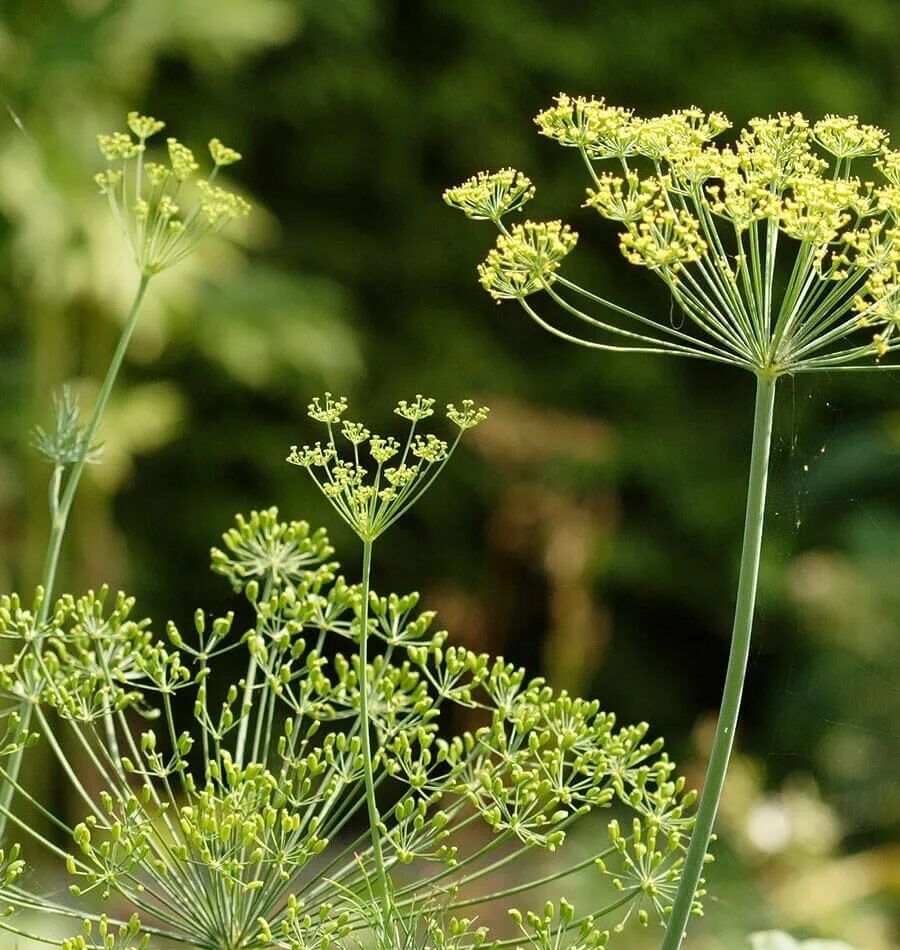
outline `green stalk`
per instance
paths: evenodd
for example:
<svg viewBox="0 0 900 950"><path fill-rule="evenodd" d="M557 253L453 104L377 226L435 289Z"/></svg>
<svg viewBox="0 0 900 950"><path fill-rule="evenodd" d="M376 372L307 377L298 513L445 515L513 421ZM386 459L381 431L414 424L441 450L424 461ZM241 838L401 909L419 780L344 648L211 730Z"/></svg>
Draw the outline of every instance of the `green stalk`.
<svg viewBox="0 0 900 950"><path fill-rule="evenodd" d="M85 430L81 452L67 480L60 500L59 493L60 468L55 468L51 483L51 530L41 583L45 594L37 616L37 624L43 624L47 618L51 602L62 544L78 485L105 409L136 325L139 311L150 278L143 273L116 348L102 385L91 417ZM11 781L4 782L0 796L0 842L4 837L8 810L11 805L20 769L24 748L19 748L10 760L8 774ZM21 711L23 729L27 730L31 721L33 706L30 701L23 704Z"/></svg>
<svg viewBox="0 0 900 950"><path fill-rule="evenodd" d="M391 897L382 848L380 828L381 819L376 803L372 750L371 746L367 666L367 656L369 597L373 542L367 539L363 544L363 560L361 590L362 601L360 621L359 671L360 689L361 742L363 755L366 798L374 858L379 885L384 928L388 930L391 919Z"/></svg>
<svg viewBox="0 0 900 950"><path fill-rule="evenodd" d="M248 735L250 715L252 711L252 700L258 666L258 662L255 655L251 654L248 663L248 668L245 677L245 686L241 709L242 719L239 729L235 752L235 759L238 767L243 767L246 741ZM270 572L266 579L260 603L266 603L270 598L274 580Z"/></svg>
<svg viewBox="0 0 900 950"><path fill-rule="evenodd" d="M139 311L150 277L142 274L141 279L117 345L99 393L93 413L85 430L81 454L67 480L60 504L52 521L50 538L41 582L45 595L38 619L41 623L46 619L52 596L61 548L74 498L95 436L100 426L105 408L117 377L137 321Z"/></svg>
<svg viewBox="0 0 900 950"><path fill-rule="evenodd" d="M678 950L681 946L702 872L727 773L746 675L756 597L762 540L776 379L760 372L757 383L750 470L740 571L731 647L719 716L700 802L677 893L660 950Z"/></svg>

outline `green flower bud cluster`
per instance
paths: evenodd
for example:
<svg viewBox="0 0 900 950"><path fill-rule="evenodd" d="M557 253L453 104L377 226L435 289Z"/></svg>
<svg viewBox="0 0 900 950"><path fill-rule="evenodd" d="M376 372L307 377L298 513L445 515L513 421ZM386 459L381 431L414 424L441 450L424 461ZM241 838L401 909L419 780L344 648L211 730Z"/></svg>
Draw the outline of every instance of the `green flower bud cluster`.
<svg viewBox="0 0 900 950"><path fill-rule="evenodd" d="M85 883L70 885L70 891L76 898L97 891L104 901L139 868L146 864L150 855L153 817L146 809L151 799L151 789L146 785L139 796L129 793L115 800L109 792L101 792L103 807L95 814L91 814L74 828L72 837L80 856L69 855L66 862L68 873L76 879L83 879Z"/></svg>
<svg viewBox="0 0 900 950"><path fill-rule="evenodd" d="M34 652L40 649L49 628L39 620L45 599L43 590L39 588L36 592L31 606L25 606L17 593L0 595L0 640L7 641L11 657L8 662L0 665L0 690L5 699L12 701L39 698L43 687L43 679L40 671L35 669Z"/></svg>
<svg viewBox="0 0 900 950"><path fill-rule="evenodd" d="M130 131L98 136L99 149L110 166L94 178L101 192L107 196L114 216L129 240L142 275L151 276L173 265L188 256L202 239L223 229L229 222L246 217L251 206L238 195L213 184L219 169L240 160L241 155L215 138L208 143L214 170L208 178L193 182L200 167L191 149L171 137L166 140L167 163L145 161L148 140L165 126L160 120L130 112L127 121Z"/></svg>
<svg viewBox="0 0 900 950"><path fill-rule="evenodd" d="M280 882L289 881L316 854L323 850L329 842L317 835L318 821L315 817L307 818L292 808L296 787L289 779L279 778L256 762L239 768L228 755L223 753L220 763L215 763L206 786L195 791L188 804L180 807L178 819L182 839L176 846L176 855L181 861L199 864L218 876L227 894L236 889L248 894L265 887L265 880L274 874ZM300 836L301 825L307 826Z"/></svg>
<svg viewBox="0 0 900 950"><path fill-rule="evenodd" d="M264 917L259 919L259 947L275 947L284 950L303 950L307 948L319 950L339 950L347 945L346 941L352 933L353 923L351 914L345 910L336 913L330 904L321 904L311 912L307 910L306 905L294 895L290 895L281 921L273 927Z"/></svg>
<svg viewBox="0 0 900 950"><path fill-rule="evenodd" d="M62 950L148 950L150 943L150 934L141 934L141 924L138 914L133 914L127 922L117 926L111 922L106 915L101 915L97 920L85 919L82 934L62 941ZM96 936L93 930L96 923Z"/></svg>
<svg viewBox="0 0 900 950"><path fill-rule="evenodd" d="M495 299L515 299L536 322L562 338L591 348L675 354L735 365L772 376L793 372L876 365L900 346L896 300L900 297L896 243L885 239L900 214L900 153L889 150L887 132L853 117L829 115L814 124L798 113L754 118L726 145L714 141L732 125L724 115L692 107L648 119L599 99L561 95L534 119L542 136L579 151L592 181L585 206L622 225L618 245L627 262L650 270L667 285L674 302L690 320L685 327L636 313L559 275L558 268L575 243L575 234L560 222L526 222L507 228L502 216L522 204L518 182L527 182L528 200L535 190L528 179L509 168L493 175L486 171L445 192L445 200L471 218L491 220L501 233L478 273L481 284ZM590 336L581 336L545 318L528 298L542 291L560 308L565 319L582 321L593 329ZM850 252L865 244L872 229L883 232L876 255ZM787 259L788 281L775 277L785 265ZM888 184L873 180L879 171ZM601 170L610 161L619 168Z"/></svg>
<svg viewBox="0 0 900 950"><path fill-rule="evenodd" d="M19 881L26 869L25 862L19 857L21 849L19 844L13 844L8 850L0 848L0 878L3 888L10 888Z"/></svg>
<svg viewBox="0 0 900 950"><path fill-rule="evenodd" d="M453 453L465 431L478 425L487 418L488 408L476 407L472 400L464 400L459 407L448 403L445 416L459 431L451 444L434 435L418 431L419 424L434 414L434 399L419 395L411 402L402 400L394 412L410 424L403 446L395 437L374 434L362 424L342 419L347 407L347 399L326 393L324 397L314 399L307 408L310 418L327 426L327 441L293 448L286 461L306 469L316 484L342 518L363 541L373 541L415 504L429 488ZM363 453L365 446L368 460Z"/></svg>
<svg viewBox="0 0 900 950"><path fill-rule="evenodd" d="M279 521L277 508L273 507L263 511L254 511L248 520L238 515L235 526L222 536L226 550L212 548L212 571L228 578L236 591L244 589L250 579L296 585L320 572L328 573L330 566L324 562L333 552L324 529L311 533L309 523L303 521L286 523Z"/></svg>
<svg viewBox="0 0 900 950"><path fill-rule="evenodd" d="M575 907L563 898L557 908L551 901L546 903L541 913L530 911L524 914L516 909L509 912L525 941L525 946L537 948L561 946L564 940L565 946L584 950L608 946L609 932L597 929L592 915L581 921L576 920ZM576 935L572 942L572 932Z"/></svg>
<svg viewBox="0 0 900 950"><path fill-rule="evenodd" d="M459 918L451 917L447 923L432 917L428 925L428 934L429 946L433 946L437 950L463 950L463 948L492 948L497 947L498 941L488 942L489 929L482 926L477 926L477 922L469 918Z"/></svg>
<svg viewBox="0 0 900 950"><path fill-rule="evenodd" d="M623 834L617 821L609 822L608 831L611 844L620 861L620 868L614 871L609 868L605 860L596 861L596 867L605 875L611 877L615 889L623 894L631 894L636 897L630 904L627 912L614 928L615 933L621 933L631 917L635 915L642 926L648 926L651 920L666 915L674 900L680 879L683 860L681 839L662 826L634 818L630 837ZM706 892L702 882L694 897L693 911L698 915L702 914L702 900Z"/></svg>
<svg viewBox="0 0 900 950"><path fill-rule="evenodd" d="M135 621L130 618L135 600L120 593L110 602L110 589L105 587L77 599L67 594L58 600L44 623L38 624L35 618L40 612L44 594L38 592L33 610L23 609L16 595L0 599L0 637L19 642L19 647L11 661L0 668L0 687L10 698L29 696L46 704L62 717L88 723L142 702L147 659L153 652L153 638L146 620ZM34 742L27 734L14 741Z"/></svg>
<svg viewBox="0 0 900 950"><path fill-rule="evenodd" d="M383 595L343 580L326 533L268 510L239 516L212 553L212 569L243 595L251 618L239 635L231 614L214 619L198 610L190 633L169 623L164 640L155 637L146 621L133 621L133 599L104 590L78 598L63 596L40 625L41 594L29 608L13 595L0 599L0 634L21 656L3 669L7 695L33 695L45 739L62 756L50 712L61 713L95 772L100 791L92 794L70 769L69 778L89 809L70 834L71 915L94 897L113 899L155 923L152 933L193 946L225 945L239 931L246 946L345 947L367 929L381 950L403 947L489 948L501 941L472 917L453 916L471 874L494 879L481 869L482 846L470 835L473 819L483 823L495 847L520 856L567 852L567 834L576 821L614 809L631 815L628 835L607 819L612 842L597 851L598 897L581 917L563 903L549 915L528 907L527 889L514 891L526 905L511 919L521 940L565 937L574 946L597 946L627 920L665 916L691 824L691 795L645 724L621 726L596 703L557 692L512 663L451 645L416 593ZM378 819L383 864L395 878L389 926L360 895L373 890L379 877L371 827L348 849L344 831L364 812L367 760L361 731L363 720L372 731L375 780L396 803ZM94 928L69 946L144 947L148 938L134 918L123 930L89 916ZM444 714L453 707L473 711L486 725L453 735ZM397 407L412 428L431 417L433 404L420 396ZM339 432L344 426L342 401L327 396L311 409ZM118 696L134 691L133 712L163 720L137 736ZM484 413L466 402L448 410L460 431L479 423ZM194 723L175 727L175 693L194 696ZM351 428L357 446L370 446L375 437ZM8 876L22 875L17 853L10 853ZM379 647L364 663L360 651L367 642ZM484 894L505 886L502 871Z"/></svg>
<svg viewBox="0 0 900 950"><path fill-rule="evenodd" d="M39 740L39 735L28 728L19 712L14 709L11 711L7 711L4 716L5 720L0 738L0 759L15 756L27 749L33 747Z"/></svg>

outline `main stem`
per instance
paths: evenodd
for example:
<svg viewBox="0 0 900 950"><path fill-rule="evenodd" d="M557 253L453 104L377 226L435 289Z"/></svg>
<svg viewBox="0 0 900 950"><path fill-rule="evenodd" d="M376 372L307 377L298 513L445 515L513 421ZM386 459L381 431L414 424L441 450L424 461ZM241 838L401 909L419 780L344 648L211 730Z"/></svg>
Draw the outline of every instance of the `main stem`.
<svg viewBox="0 0 900 950"><path fill-rule="evenodd" d="M678 950L681 946L702 873L725 781L734 740L747 668L757 588L763 528L776 380L760 372L757 383L750 470L740 571L731 646L719 716L699 806L678 889L660 950Z"/></svg>
<svg viewBox="0 0 900 950"><path fill-rule="evenodd" d="M61 499L59 495L60 470L58 466L53 472L51 487L51 529L41 582L44 592L44 597L38 612L37 621L39 625L45 622L49 612L62 544L79 482L87 461L93 441L100 426L104 411L121 366L137 321L139 311L149 280L148 275L142 275L123 329L102 385L91 417L85 429L80 453L68 477ZM10 759L8 770L9 781L4 782L0 796L0 842L4 836L7 820L6 814L12 802L24 751L21 747ZM22 729L27 730L30 725L33 707L31 701L25 700L20 711Z"/></svg>
<svg viewBox="0 0 900 950"><path fill-rule="evenodd" d="M364 766L365 791L374 857L379 886L382 911L382 921L386 931L390 928L391 916L391 896L382 847L380 827L381 819L376 803L369 707L369 687L367 670L368 656L368 632L369 598L373 541L364 541L361 592L362 600L360 620L359 673L360 697L361 738Z"/></svg>

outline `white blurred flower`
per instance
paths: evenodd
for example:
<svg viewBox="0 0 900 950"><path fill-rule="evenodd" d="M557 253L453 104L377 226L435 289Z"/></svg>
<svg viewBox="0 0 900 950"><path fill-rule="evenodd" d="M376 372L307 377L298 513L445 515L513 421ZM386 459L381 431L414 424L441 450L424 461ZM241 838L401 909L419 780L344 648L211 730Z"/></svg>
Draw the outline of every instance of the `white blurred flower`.
<svg viewBox="0 0 900 950"><path fill-rule="evenodd" d="M855 950L849 945L840 941L822 940L814 939L800 942L782 931L767 931L753 934L750 938L751 950Z"/></svg>

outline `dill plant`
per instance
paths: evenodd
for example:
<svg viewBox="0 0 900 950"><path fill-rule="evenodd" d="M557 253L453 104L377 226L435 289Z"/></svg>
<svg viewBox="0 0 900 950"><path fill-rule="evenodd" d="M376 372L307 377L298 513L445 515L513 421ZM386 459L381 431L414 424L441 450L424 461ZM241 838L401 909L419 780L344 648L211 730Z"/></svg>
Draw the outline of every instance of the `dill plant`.
<svg viewBox="0 0 900 950"><path fill-rule="evenodd" d="M240 158L215 138L210 144L214 172L199 182L193 152L169 138L167 163L146 161L147 141L163 127L156 119L131 113L128 132L99 137L109 168L96 178L134 253L140 276L136 296L93 411L86 425L68 389L57 396L54 428L35 431L34 444L49 458L51 533L44 575L32 596L0 595L0 635L11 657L0 668L3 732L0 738L0 926L11 934L71 950L189 946L212 950L338 948L601 947L628 925L666 917L681 876L694 799L645 723L621 726L595 702L572 697L504 660L455 647L416 593L381 595L372 586L375 544L431 488L467 430L486 421L488 411L467 400L447 406L442 430L433 428L434 400L420 395L396 405L403 433L381 437L346 417L347 401L327 394L309 404L309 417L324 428L319 442L292 448L287 461L306 471L362 543L362 574L355 583L342 576L326 531L267 509L239 517L211 553L211 567L240 597L240 609L219 615L199 607L188 627L170 621L159 631L136 611L134 598L104 587L81 594L55 594L57 563L84 465L100 459L96 436L150 280L188 255L199 240L248 212L247 202L213 183L220 168ZM70 808L61 816L53 793L20 780L21 756L35 743L44 743L60 767ZM572 825L606 813L603 844L572 857L566 840ZM594 875L596 898L578 910L557 891L576 872ZM40 850L45 870L68 878L68 888L42 887L24 859ZM508 910L508 930L492 934L483 921L485 907ZM50 935L49 919L72 929L61 942ZM454 733L453 709L472 727ZM510 868L524 871L511 885Z"/></svg>
<svg viewBox="0 0 900 950"><path fill-rule="evenodd" d="M754 118L725 145L715 141L732 127L726 115L692 107L648 119L599 99L561 95L534 119L540 134L577 153L590 181L584 206L619 225L619 248L628 263L646 269L665 284L677 309L687 318L683 325L634 311L564 277L560 265L577 245L578 235L561 220L506 222L535 195L531 179L515 169L483 172L444 192L445 201L472 219L491 221L500 232L495 245L477 271L481 285L496 301L515 300L539 326L567 342L602 351L676 355L738 367L755 375L756 394L744 532L731 647L717 728L683 874L661 948L676 950L682 943L708 851L734 739L749 654L762 540L774 401L779 378L800 373L895 369L890 357L900 349L900 151L889 149L887 132L853 117L830 115L812 124L799 113Z"/></svg>
<svg viewBox="0 0 900 950"><path fill-rule="evenodd" d="M173 137L166 139L168 162L147 162L148 141L165 127L165 122L131 111L126 118L129 131L98 135L98 146L109 167L94 177L101 193L107 196L113 215L129 241L139 273L138 286L89 420L82 426L78 402L67 386L54 396L55 424L52 433L36 428L32 443L53 466L49 486L50 532L35 610L36 623L43 624L48 620L63 541L82 474L86 465L99 459L100 447L95 442L107 404L138 321L141 305L152 277L190 254L205 236L220 231L229 221L247 216L251 207L241 197L213 184L221 167L236 163L242 156L213 138L208 145L214 167L206 179L196 180L200 166L191 150ZM26 742L35 740L29 729L34 707L28 690L17 684L11 688L9 722L15 724L19 739L13 738L6 755L8 762L0 791L0 839L4 833Z"/></svg>

